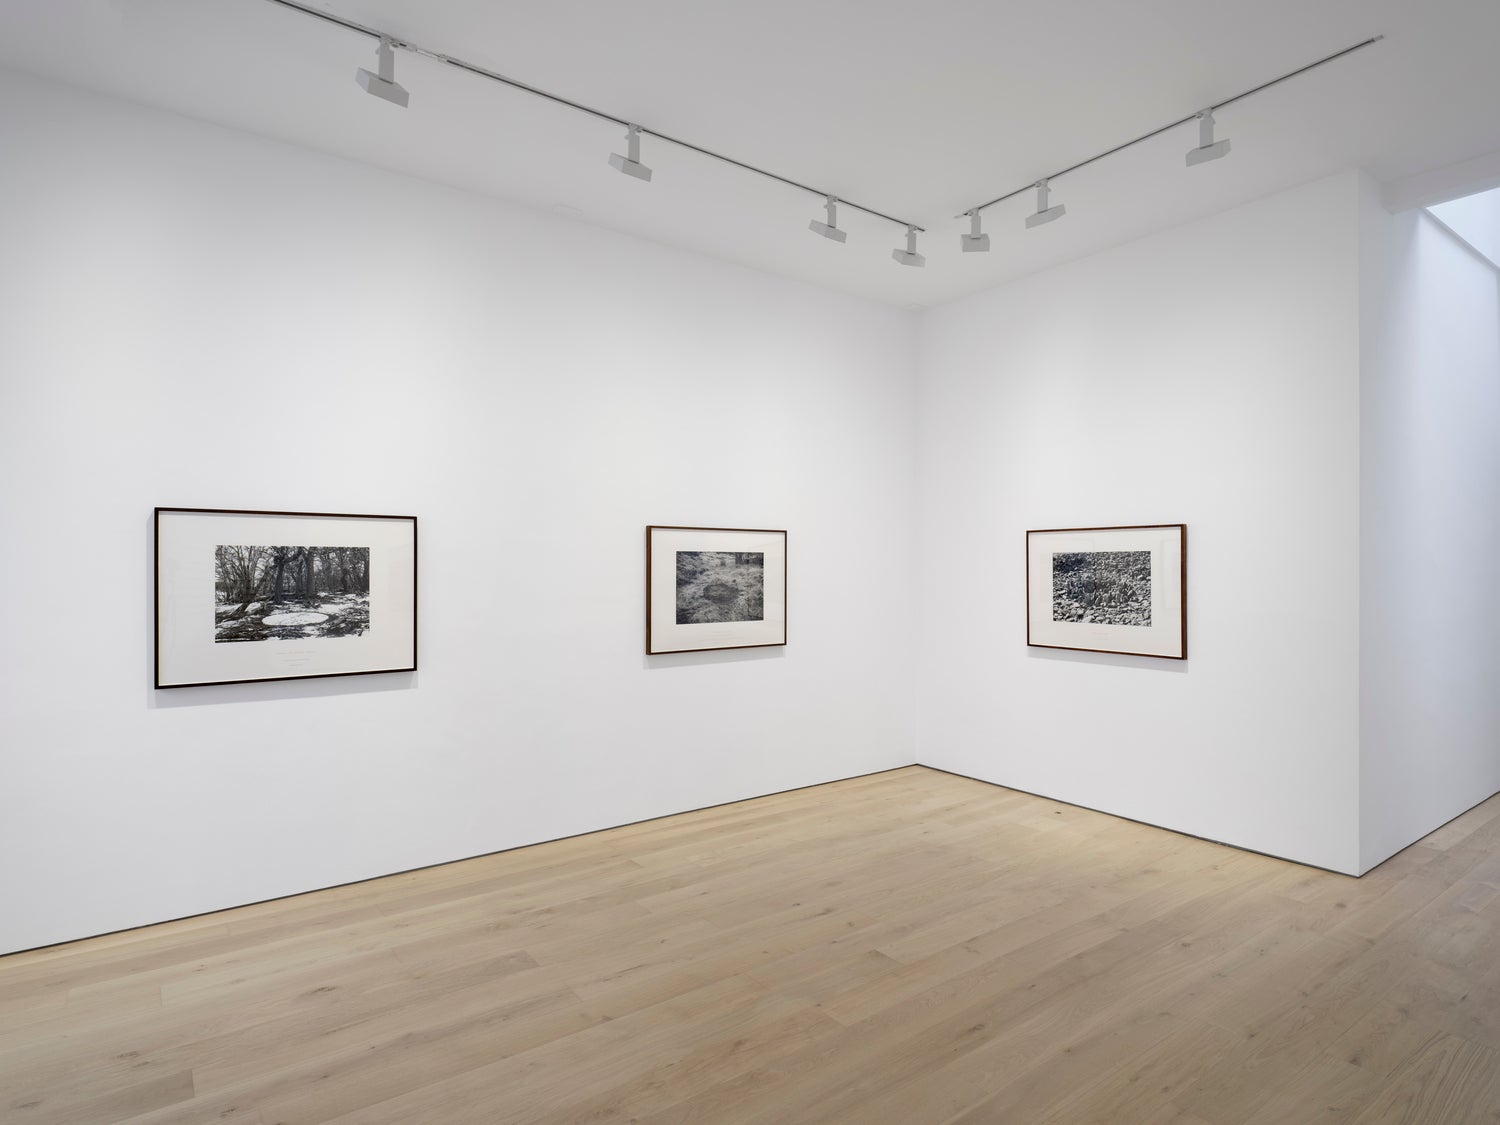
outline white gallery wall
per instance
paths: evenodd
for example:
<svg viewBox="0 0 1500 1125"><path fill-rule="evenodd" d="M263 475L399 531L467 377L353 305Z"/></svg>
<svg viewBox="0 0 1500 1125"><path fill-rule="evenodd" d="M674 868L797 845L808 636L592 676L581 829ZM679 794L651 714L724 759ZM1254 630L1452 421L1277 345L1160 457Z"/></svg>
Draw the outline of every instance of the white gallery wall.
<svg viewBox="0 0 1500 1125"><path fill-rule="evenodd" d="M1369 180L1350 171L915 315L266 140L0 71L0 529L0 579L10 607L0 634L0 952L171 918L916 762L1338 871L1357 874L1499 788L1496 601L1487 590L1498 543L1500 314L1494 269L1426 218L1380 212ZM151 685L151 509L158 505L414 514L420 518L420 671L408 674L157 691ZM1188 661L1029 649L1025 643L1025 529L1161 522L1188 524ZM648 522L789 529L789 645L783 649L644 656L644 527Z"/></svg>
<svg viewBox="0 0 1500 1125"><path fill-rule="evenodd" d="M0 798L0 951L29 947L910 763L912 659L914 319L912 315L202 123L0 72L0 311L0 489L4 777ZM420 670L414 674L157 691L151 687L152 508L158 505L414 514L420 518ZM789 529L789 647L646 658L644 654L644 528L648 522Z"/></svg>
<svg viewBox="0 0 1500 1125"><path fill-rule="evenodd" d="M1366 868L1500 789L1500 594L1494 589L1500 540L1500 273L1493 263L1421 210L1391 216L1379 205L1375 185L1366 181L1361 199L1361 753L1361 858ZM1467 205L1491 209L1480 235L1500 231L1500 202L1491 194Z"/></svg>
<svg viewBox="0 0 1500 1125"><path fill-rule="evenodd" d="M923 314L919 424L920 653L922 680L917 758L925 764L1347 873L1358 869L1359 514L1358 179L1351 173L1295 189ZM1024 534L1029 529L1168 523L1188 524L1187 661L1026 648Z"/></svg>

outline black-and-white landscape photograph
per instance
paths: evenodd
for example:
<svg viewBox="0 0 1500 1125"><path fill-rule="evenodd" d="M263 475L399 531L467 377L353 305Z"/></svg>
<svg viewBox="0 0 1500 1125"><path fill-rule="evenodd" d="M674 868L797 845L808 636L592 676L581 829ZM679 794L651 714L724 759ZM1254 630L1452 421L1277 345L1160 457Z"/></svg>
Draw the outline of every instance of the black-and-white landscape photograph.
<svg viewBox="0 0 1500 1125"><path fill-rule="evenodd" d="M764 554L759 552L677 551L676 556L676 624L686 624L759 621L764 619Z"/></svg>
<svg viewBox="0 0 1500 1125"><path fill-rule="evenodd" d="M215 549L215 642L320 639L362 635L369 627L370 547L329 547L217 545Z"/></svg>
<svg viewBox="0 0 1500 1125"><path fill-rule="evenodd" d="M1149 627L1152 622L1151 579L1151 551L1096 551L1052 554L1053 621L1064 622L1141 626Z"/></svg>

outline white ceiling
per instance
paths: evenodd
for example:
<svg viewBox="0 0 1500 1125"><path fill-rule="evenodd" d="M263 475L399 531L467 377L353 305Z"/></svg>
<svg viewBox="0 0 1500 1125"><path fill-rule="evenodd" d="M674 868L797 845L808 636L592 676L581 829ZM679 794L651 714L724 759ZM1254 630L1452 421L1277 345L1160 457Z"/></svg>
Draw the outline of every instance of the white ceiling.
<svg viewBox="0 0 1500 1125"><path fill-rule="evenodd" d="M371 40L265 0L0 0L0 63L876 300L907 306L930 305L1355 165L1385 182L1500 151L1500 2L1486 0L931 0L920 6L888 0L650 0L523 4L460 0L327 0L318 7L922 225L926 269L900 268L889 256L904 234L898 226L843 208L844 247L805 229L822 211L818 198L646 137L642 159L656 171L650 185L614 173L606 155L624 149L619 127L401 51L396 78L412 92L407 111L366 96L353 81L357 66L374 67ZM1055 181L1053 201L1068 205L1064 220L1027 232L1030 193L985 212L992 253L960 254L961 211L1378 33L1385 41L1220 111L1218 135L1234 141L1229 158L1187 170L1182 156L1197 140L1191 124Z"/></svg>

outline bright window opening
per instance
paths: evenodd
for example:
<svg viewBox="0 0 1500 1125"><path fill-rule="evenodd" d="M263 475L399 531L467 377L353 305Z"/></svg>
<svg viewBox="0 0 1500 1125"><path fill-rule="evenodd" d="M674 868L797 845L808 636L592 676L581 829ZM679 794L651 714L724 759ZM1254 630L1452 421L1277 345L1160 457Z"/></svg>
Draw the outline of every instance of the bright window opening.
<svg viewBox="0 0 1500 1125"><path fill-rule="evenodd" d="M1469 244L1498 268L1500 268L1500 188L1491 190L1427 208L1428 212L1456 235Z"/></svg>

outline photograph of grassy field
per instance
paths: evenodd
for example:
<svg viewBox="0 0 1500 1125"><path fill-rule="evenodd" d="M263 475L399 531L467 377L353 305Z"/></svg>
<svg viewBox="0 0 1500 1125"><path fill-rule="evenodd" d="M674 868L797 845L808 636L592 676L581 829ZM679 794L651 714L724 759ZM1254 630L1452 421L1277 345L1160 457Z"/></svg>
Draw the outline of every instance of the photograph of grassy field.
<svg viewBox="0 0 1500 1125"><path fill-rule="evenodd" d="M759 552L676 551L676 623L680 625L732 622L759 621L764 620L764 554Z"/></svg>

